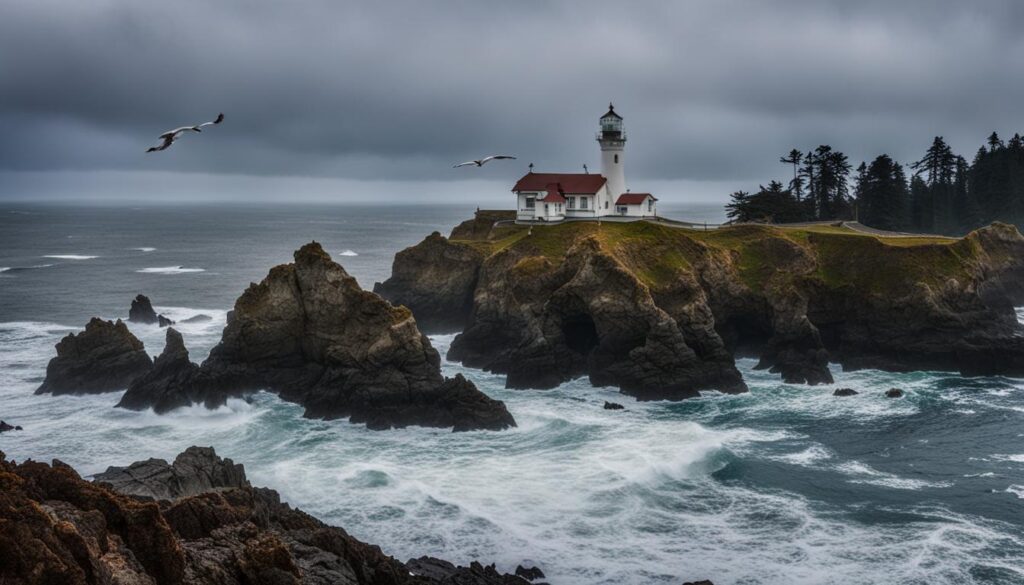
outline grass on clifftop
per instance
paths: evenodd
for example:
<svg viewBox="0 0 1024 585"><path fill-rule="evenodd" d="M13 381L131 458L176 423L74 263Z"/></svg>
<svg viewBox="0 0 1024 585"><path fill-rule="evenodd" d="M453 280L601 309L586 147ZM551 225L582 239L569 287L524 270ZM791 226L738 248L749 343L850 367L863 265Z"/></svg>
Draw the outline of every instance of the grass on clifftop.
<svg viewBox="0 0 1024 585"><path fill-rule="evenodd" d="M829 288L851 287L864 292L878 294L898 294L920 283L939 284L950 278L967 276L971 262L979 251L962 239L934 237L886 237L831 225L788 227L760 225L738 225L706 231L680 228L645 221L629 222L571 222L560 224L528 226L506 224L491 230L472 229L474 239L452 239L491 255L510 248L524 256L542 257L556 266L563 260L568 249L581 238L594 237L649 287L668 286L700 261L731 263L745 284L754 289L765 286L773 278L787 280L801 276L799 266L814 268L806 276ZM529 263L530 273L540 269L541 263Z"/></svg>

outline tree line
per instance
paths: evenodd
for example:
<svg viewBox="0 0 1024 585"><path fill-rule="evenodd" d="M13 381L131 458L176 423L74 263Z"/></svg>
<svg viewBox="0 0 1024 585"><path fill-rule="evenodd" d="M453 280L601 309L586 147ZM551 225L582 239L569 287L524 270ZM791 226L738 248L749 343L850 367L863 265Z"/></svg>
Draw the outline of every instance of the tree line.
<svg viewBox="0 0 1024 585"><path fill-rule="evenodd" d="M863 162L854 170L846 155L825 144L809 152L793 149L779 161L793 169L787 185L774 179L754 193L739 191L733 193L726 207L730 221L784 223L831 220L855 220L872 227L888 230L959 235L998 220L1024 227L1024 141L1018 133L1004 143L994 131L970 162L954 153L942 137L936 137L921 159L905 167L884 153L869 163Z"/></svg>

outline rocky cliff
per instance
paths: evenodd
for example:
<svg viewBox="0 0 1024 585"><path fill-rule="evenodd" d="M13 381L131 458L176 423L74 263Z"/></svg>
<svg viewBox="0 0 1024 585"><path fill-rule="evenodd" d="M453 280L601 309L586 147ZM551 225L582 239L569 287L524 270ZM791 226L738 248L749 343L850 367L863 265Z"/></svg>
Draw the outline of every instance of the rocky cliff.
<svg viewBox="0 0 1024 585"><path fill-rule="evenodd" d="M489 429L498 430L516 425L502 402L490 399L462 376L445 379L440 372L440 356L420 330L409 309L393 306L377 295L364 290L314 242L295 252L295 263L274 267L262 282L251 285L236 302L220 341L200 368L190 367L184 345L168 331L168 346L151 375L134 383L122 400L121 406L165 410L198 401L212 407L222 404L228 397L265 388L305 407L307 417L331 419L351 417L351 421L377 429L415 425L452 428L456 430Z"/></svg>
<svg viewBox="0 0 1024 585"><path fill-rule="evenodd" d="M1012 304L1024 302L1024 237L1013 227L997 223L960 239L879 237L840 226L823 225L788 228L746 225L704 232L649 222L593 222L527 227L478 216L454 229L451 239L435 234L396 257L391 278L376 288L386 298L459 333L448 358L508 375L508 387L547 388L584 374L596 385L611 385L642 399L690 397L707 388L736 393L745 389L733 356L754 356L789 383L831 383L830 361L847 368L942 369L971 374L1024 374L1024 340Z"/></svg>
<svg viewBox="0 0 1024 585"><path fill-rule="evenodd" d="M281 502L277 491L250 486L240 465L218 458L212 449L192 448L179 455L172 466L159 459L108 470L97 484L84 481L72 468L55 460L52 465L29 461L19 464L7 461L0 451L0 584L19 585L58 583L65 585L242 585L246 584L313 585L528 585L529 581L476 563L463 568L429 556L404 564L372 546Z"/></svg>

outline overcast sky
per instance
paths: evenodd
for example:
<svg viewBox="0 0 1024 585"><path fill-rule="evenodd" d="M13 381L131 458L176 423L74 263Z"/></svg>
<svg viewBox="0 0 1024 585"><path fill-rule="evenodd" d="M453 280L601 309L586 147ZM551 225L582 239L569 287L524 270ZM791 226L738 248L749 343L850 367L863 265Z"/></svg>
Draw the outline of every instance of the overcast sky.
<svg viewBox="0 0 1024 585"><path fill-rule="evenodd" d="M626 179L632 190L666 189L674 198L725 199L729 191L789 175L776 160L793 146L806 150L825 142L847 153L855 164L885 151L904 163L917 159L934 135L943 135L969 159L990 131L1024 132L1024 1L873 1L869 0L629 2L340 2L329 0L274 1L0 0L0 197L9 199L135 197L207 199L251 195L347 200L378 188L383 198L463 198L474 192L487 201L501 200L530 161L543 171L580 171L585 162L595 171L600 158L593 132L610 99L626 120ZM223 125L183 139L164 153L143 153L168 128L210 119L222 110L228 116ZM453 163L491 153L511 153L520 158L482 168L451 169Z"/></svg>

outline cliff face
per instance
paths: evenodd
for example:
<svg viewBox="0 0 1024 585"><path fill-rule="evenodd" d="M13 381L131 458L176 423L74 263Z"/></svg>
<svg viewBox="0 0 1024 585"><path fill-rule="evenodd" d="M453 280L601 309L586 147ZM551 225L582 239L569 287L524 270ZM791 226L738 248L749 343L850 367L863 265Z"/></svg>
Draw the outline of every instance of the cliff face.
<svg viewBox="0 0 1024 585"><path fill-rule="evenodd" d="M385 297L450 323L449 331L465 318L469 323L453 343L449 356L469 365L507 374L509 387L549 388L577 376L588 375L594 385L611 385L640 398L686 398L708 387L732 393L745 389L732 357L751 354L789 383L831 383L830 360L850 369L869 367L893 370L950 369L969 374L1024 374L1024 347L1012 305L1024 295L1024 238L1014 227L996 224L961 239L881 238L834 226L791 228L740 226L704 232L648 223L575 223L527 228L476 218L455 229L451 240L435 235L396 257L392 278L378 287ZM431 258L444 258L444 265L431 265ZM472 297L470 310L459 300Z"/></svg>
<svg viewBox="0 0 1024 585"><path fill-rule="evenodd" d="M314 242L295 252L295 263L274 267L262 282L253 285L237 300L221 340L201 367L189 372L184 347L171 347L172 334L168 333L168 348L152 375L129 388L120 405L132 408L152 407L166 409L201 401L210 407L225 403L226 397L260 389L272 390L285 399L303 405L309 417L331 419L349 416L352 421L379 429L412 425L450 427L455 430L504 429L515 424L503 403L488 398L460 375L446 380L439 371L440 358L407 309L391 305L375 294L364 290Z"/></svg>
<svg viewBox="0 0 1024 585"><path fill-rule="evenodd" d="M72 468L55 460L52 466L37 462L9 463L0 451L0 582L10 585L57 583L69 585L237 585L262 583L288 585L437 585L455 583L470 585L526 585L529 581L475 563L468 568L425 557L403 564L374 547L281 502L277 491L250 486L240 465L218 458L212 449L192 447L177 457L173 465L153 459L124 468L110 468L96 485L83 480Z"/></svg>

